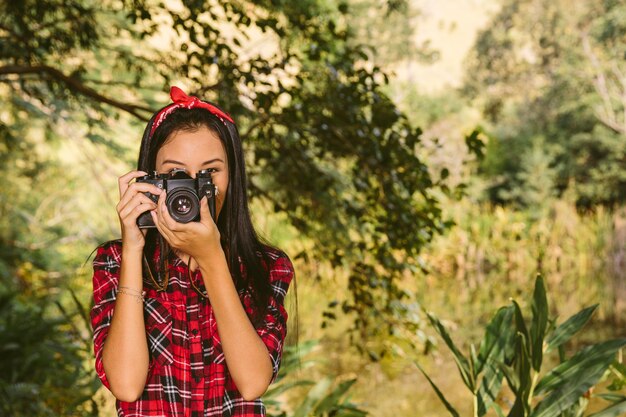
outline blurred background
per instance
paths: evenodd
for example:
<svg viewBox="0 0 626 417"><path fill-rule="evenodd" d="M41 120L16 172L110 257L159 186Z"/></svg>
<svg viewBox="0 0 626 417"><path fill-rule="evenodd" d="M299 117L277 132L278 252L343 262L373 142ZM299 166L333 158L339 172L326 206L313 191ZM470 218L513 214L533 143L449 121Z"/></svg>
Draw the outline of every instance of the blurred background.
<svg viewBox="0 0 626 417"><path fill-rule="evenodd" d="M544 276L550 318L560 322L585 307L600 304L583 332L560 348L563 355L600 341L626 336L626 4L616 0L314 0L296 1L0 0L0 404L0 415L115 416L114 400L94 376L90 324L92 252L99 243L119 237L117 178L135 167L143 127L153 112L169 102L170 84L220 104L235 117L244 142L254 220L260 234L286 251L295 263L297 281L286 300L290 314L288 341L280 380L267 394L268 413L274 416L442 416L450 412L415 364L424 369L461 415L472 415L472 393L466 389L453 356L425 313L435 313L463 353L478 344L492 315L514 298L524 312L537 311L531 301L536 274ZM616 361L597 383L625 400L623 369ZM494 400L506 411L513 405L504 389Z"/></svg>

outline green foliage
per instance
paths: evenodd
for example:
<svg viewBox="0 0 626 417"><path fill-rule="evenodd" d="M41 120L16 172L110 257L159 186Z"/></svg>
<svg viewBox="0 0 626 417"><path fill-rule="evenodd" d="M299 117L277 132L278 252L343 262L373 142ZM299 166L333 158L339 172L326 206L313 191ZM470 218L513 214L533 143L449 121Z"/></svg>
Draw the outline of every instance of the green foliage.
<svg viewBox="0 0 626 417"><path fill-rule="evenodd" d="M311 360L304 361L303 358L317 346L317 341L308 341L296 347L292 346L286 347L284 352L279 375L276 382L266 393L263 398L265 404L268 410L268 415L275 417L328 417L332 416L343 417L367 417L367 412L361 409L355 404L351 402L347 393L355 382L355 378L336 383L329 377L324 377L316 382L308 379L294 378L293 375L299 372L302 367L310 368L316 362ZM293 407L294 411L289 412L284 408L286 404L280 400L281 396L301 387L307 387L306 393L298 395L298 403Z"/></svg>
<svg viewBox="0 0 626 417"><path fill-rule="evenodd" d="M578 206L589 208L598 203L613 206L626 201L625 165L623 156L626 151L626 123L624 119L625 97L623 49L626 44L626 5L616 1L583 1L579 2L538 0L506 0L493 20L479 36L468 59L465 93L475 101L491 125L485 128L494 142L488 148L488 155L481 169L490 182L488 198L494 202L514 203L526 207L533 207L544 199L560 195L569 187L574 191Z"/></svg>
<svg viewBox="0 0 626 417"><path fill-rule="evenodd" d="M546 278L548 287L553 288L553 305L558 306L560 313L568 316L599 300L606 300L598 309L599 319L618 324L623 316L618 301L622 298L619 294L620 276L613 271L619 255L615 245L620 245L623 213L600 208L588 213L579 213L573 202L556 198L538 218L534 210L522 211L507 207L478 204L468 195L460 202L447 205L447 215L457 224L448 234L435 240L423 256L433 279L418 286L417 292L424 295L420 299L421 303L449 311L451 318L473 328L472 316L486 322L492 305L504 305L512 294L524 294L528 279L539 270ZM432 306L431 292L442 294L444 305Z"/></svg>
<svg viewBox="0 0 626 417"><path fill-rule="evenodd" d="M310 257L350 270L349 295L339 301L345 313L352 314L361 338L387 333L384 317L395 314L394 303L404 303L406 293L397 285L403 274L418 268L417 255L434 236L446 229L435 194L436 188L423 161L417 157L421 131L413 127L384 92L388 77L379 67L367 65L366 49L351 37L349 13L324 1L290 2L184 2L178 8L162 2L61 2L51 1L3 2L0 6L0 34L4 47L0 52L0 95L15 98L5 110L13 119L5 124L13 137L22 137L24 121L42 120L49 124L49 140L63 143L66 131L79 132L78 141L87 141L115 156L128 149L128 142L116 131L125 123L135 126L134 136L140 137L140 125L167 99L163 93L170 84L182 84L190 92L219 102L235 117L248 153L250 197L270 202L273 210L285 213L293 226L314 244L293 257ZM266 48L257 48L255 36L267 40ZM121 156L129 165L132 156Z"/></svg>
<svg viewBox="0 0 626 417"><path fill-rule="evenodd" d="M452 352L463 381L473 395L473 416L483 416L492 406L500 416L504 414L501 406L495 402L500 390L500 382L504 376L514 397L514 402L508 412L508 417L536 417L581 416L588 405L585 397L612 365L615 360L616 353L626 346L626 339L617 339L593 344L585 347L568 359L561 355L559 364L542 375L542 367L545 362L544 354L549 352L549 348L554 348L566 342L583 327L597 306L583 310L555 328L549 325L548 306L543 278L538 275L531 304L531 321L527 322L518 304L514 300L511 306L501 308L487 326L485 335L481 343L480 354L476 355L473 344L469 356L463 355L453 342L445 327L433 315L429 315L432 324ZM623 408L624 396L605 397L614 403L596 415L612 415ZM424 373L449 412L455 417L459 414L418 364L418 368Z"/></svg>
<svg viewBox="0 0 626 417"><path fill-rule="evenodd" d="M342 0L338 2L340 10L352 17L348 23L351 43L363 45L370 61L378 66L391 70L399 63L409 61L431 62L439 58L439 53L431 48L427 40L418 46L415 41L416 29L415 21L420 14L413 3L407 0Z"/></svg>
<svg viewBox="0 0 626 417"><path fill-rule="evenodd" d="M76 416L97 415L97 406L89 403L99 384L93 371L84 366L84 362L90 355L92 349L85 349L85 343L89 344L89 336L79 336L68 328L68 318L50 318L50 307L54 306L49 299L41 299L33 296L25 297L5 287L0 287L0 414L15 416Z"/></svg>

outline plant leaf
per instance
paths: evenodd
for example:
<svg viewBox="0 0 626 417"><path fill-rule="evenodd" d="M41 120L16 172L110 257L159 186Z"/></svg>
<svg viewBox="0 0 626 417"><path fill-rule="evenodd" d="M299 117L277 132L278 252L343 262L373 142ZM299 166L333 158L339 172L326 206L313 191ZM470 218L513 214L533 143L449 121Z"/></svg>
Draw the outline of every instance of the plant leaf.
<svg viewBox="0 0 626 417"><path fill-rule="evenodd" d="M542 394L555 389L561 385L581 377L586 377L591 369L599 364L605 369L611 364L617 351L626 344L626 339L617 339L585 347L578 352L570 359L554 368L544 376L536 387L535 394Z"/></svg>
<svg viewBox="0 0 626 417"><path fill-rule="evenodd" d="M514 299L512 302L514 310L514 314L515 322L517 333L524 336L524 341L523 346L527 347L530 339L528 330L527 329L524 318L522 314L521 309L518 303ZM519 345L517 343L517 335L516 338L516 351Z"/></svg>
<svg viewBox="0 0 626 417"><path fill-rule="evenodd" d="M485 334L480 344L477 360L476 372L477 376L492 357L495 360L503 360L507 352L512 349L512 343L514 339L514 329L512 325L513 310L513 306L506 306L499 309L486 327Z"/></svg>
<svg viewBox="0 0 626 417"><path fill-rule="evenodd" d="M541 380L536 389L537 394L550 392L537 406L533 411L531 417L547 417L557 415L566 410L573 404L599 380L612 362L617 351L626 344L626 339L616 339L584 348L567 361L559 365L551 371Z"/></svg>
<svg viewBox="0 0 626 417"><path fill-rule="evenodd" d="M531 306L532 316L529 345L532 366L535 371L539 372L541 367L543 355L543 346L548 320L548 305L543 277L538 275L535 282L535 287Z"/></svg>
<svg viewBox="0 0 626 417"><path fill-rule="evenodd" d="M513 367L519 382L519 387L516 393L516 399L508 417L523 417L528 414L530 406L530 395L532 382L531 371L532 366L530 360L526 337L523 333L518 331L516 335L515 352ZM514 302L518 311L520 307Z"/></svg>
<svg viewBox="0 0 626 417"><path fill-rule="evenodd" d="M585 325L598 307L598 303L594 305L586 308L574 315L557 327L548 340L548 344L546 352L549 352L553 349L561 345L567 341Z"/></svg>
<svg viewBox="0 0 626 417"><path fill-rule="evenodd" d="M498 404L493 404L493 408L494 408L498 417L505 417L501 408Z"/></svg>
<svg viewBox="0 0 626 417"><path fill-rule="evenodd" d="M299 380L295 381L285 382L278 385L273 385L272 388L268 389L263 396L265 402L266 401L271 398L278 396L284 392L296 387L301 386L313 385L315 382L308 380Z"/></svg>
<svg viewBox="0 0 626 417"><path fill-rule="evenodd" d="M500 390L504 373L499 367L498 363L504 363L507 357L511 358L514 347L515 327L512 321L514 310L513 306L501 307L486 328L485 335L481 342L477 360L477 375L484 370L484 372L477 395L478 405L478 415L483 416L493 404ZM509 385L513 384L517 387L519 384L516 378L512 381L512 371L507 378Z"/></svg>
<svg viewBox="0 0 626 417"><path fill-rule="evenodd" d="M332 382L331 378L325 377L320 380L316 385L311 388L306 397L296 411L294 412L293 417L307 417L313 409L321 400L326 394L331 386Z"/></svg>
<svg viewBox="0 0 626 417"><path fill-rule="evenodd" d="M594 395L594 397L598 397L611 402L617 402L626 400L626 396L622 394L612 393L602 393Z"/></svg>
<svg viewBox="0 0 626 417"><path fill-rule="evenodd" d="M519 390L520 383L519 379L513 368L502 363L499 363L499 368L503 375L504 375L511 390L517 397Z"/></svg>
<svg viewBox="0 0 626 417"><path fill-rule="evenodd" d="M437 317L430 313L426 314L432 325L445 342L453 354L454 359L464 382L473 394L474 393L476 384L475 381L475 375L471 372L470 365L467 359L458 349L452 340L443 324L439 321Z"/></svg>
<svg viewBox="0 0 626 417"><path fill-rule="evenodd" d="M417 367L422 373L426 378L436 393L439 398L450 413L454 417L460 417L458 413L447 400L443 394L418 363L415 360L414 362Z"/></svg>
<svg viewBox="0 0 626 417"><path fill-rule="evenodd" d="M503 376L503 373L497 367L490 363L484 368L485 372L482 378L480 387L477 394L478 408L477 412L479 417L481 417L486 414L489 409L493 404L500 390Z"/></svg>
<svg viewBox="0 0 626 417"><path fill-rule="evenodd" d="M626 412L626 398L620 402L614 404L598 412L592 414L587 417L614 417L623 416Z"/></svg>
<svg viewBox="0 0 626 417"><path fill-rule="evenodd" d="M348 380L342 382L325 397L315 408L315 415L323 415L324 413L328 413L337 407L340 399L350 388L356 381L356 378Z"/></svg>

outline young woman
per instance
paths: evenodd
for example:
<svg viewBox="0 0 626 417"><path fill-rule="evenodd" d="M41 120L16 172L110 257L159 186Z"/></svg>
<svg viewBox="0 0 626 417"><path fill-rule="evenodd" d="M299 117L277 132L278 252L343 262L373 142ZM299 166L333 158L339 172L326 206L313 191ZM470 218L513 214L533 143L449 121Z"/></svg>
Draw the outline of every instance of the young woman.
<svg viewBox="0 0 626 417"><path fill-rule="evenodd" d="M142 140L137 171L132 171L119 178L120 201L116 207L120 221L122 238L99 245L94 262L92 324L93 328L96 371L103 383L116 396L118 416L265 416L265 409L260 397L277 376L287 327L284 300L294 273L292 263L285 253L260 241L252 225L247 202L245 166L240 137L231 117L213 104L188 96L174 86L170 92L173 102L154 115L147 126ZM172 218L166 205L167 192L150 183L132 181L155 171L161 174L183 169L192 177L206 169L210 170L212 181L217 186L216 221L211 217L206 196L200 202L200 221L179 224ZM148 212L156 228L138 228L137 218ZM145 193L158 194L158 203L153 202Z"/></svg>

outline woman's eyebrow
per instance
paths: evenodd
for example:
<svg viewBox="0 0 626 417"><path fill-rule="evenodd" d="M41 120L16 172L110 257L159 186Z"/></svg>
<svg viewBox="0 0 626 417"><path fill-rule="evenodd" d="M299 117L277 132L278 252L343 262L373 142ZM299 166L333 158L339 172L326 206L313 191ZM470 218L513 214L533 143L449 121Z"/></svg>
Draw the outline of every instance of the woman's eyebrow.
<svg viewBox="0 0 626 417"><path fill-rule="evenodd" d="M209 160L205 161L202 165L206 165L211 163L214 162L223 162L221 163L225 162L220 158L216 158Z"/></svg>
<svg viewBox="0 0 626 417"><path fill-rule="evenodd" d="M206 165L215 162L225 162L220 158L216 158L209 160L205 161L202 165ZM163 164L170 163L174 164L185 165L185 163L178 161L170 159L166 159L168 160L163 161Z"/></svg>

